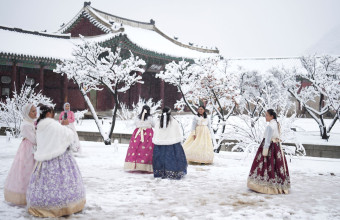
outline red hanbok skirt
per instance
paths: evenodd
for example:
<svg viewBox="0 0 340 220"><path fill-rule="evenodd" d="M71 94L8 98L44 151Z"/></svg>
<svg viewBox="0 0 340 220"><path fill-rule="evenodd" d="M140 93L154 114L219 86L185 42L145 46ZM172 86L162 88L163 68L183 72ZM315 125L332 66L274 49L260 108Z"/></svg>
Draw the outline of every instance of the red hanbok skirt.
<svg viewBox="0 0 340 220"><path fill-rule="evenodd" d="M262 154L264 142L263 140L257 152L255 157L248 177L247 186L251 189L255 191L260 193L271 194L288 194L290 187L290 179L288 167L286 159L283 153L279 144L272 142L269 148L268 152L268 156L264 157Z"/></svg>

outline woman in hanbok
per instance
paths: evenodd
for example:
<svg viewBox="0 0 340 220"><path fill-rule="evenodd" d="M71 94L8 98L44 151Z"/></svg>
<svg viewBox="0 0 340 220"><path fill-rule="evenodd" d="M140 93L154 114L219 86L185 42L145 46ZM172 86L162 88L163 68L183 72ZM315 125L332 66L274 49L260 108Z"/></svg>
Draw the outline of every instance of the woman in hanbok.
<svg viewBox="0 0 340 220"><path fill-rule="evenodd" d="M251 189L255 191L260 193L271 194L288 194L290 187L290 179L288 167L284 152L283 151L281 146L280 133L280 126L277 120L277 116L273 109L269 109L266 113L266 121L269 122L265 130L264 138L256 154L248 177L247 186Z"/></svg>
<svg viewBox="0 0 340 220"><path fill-rule="evenodd" d="M190 162L206 164L210 164L213 163L214 155L213 146L211 136L211 128L210 121L206 114L204 106L200 106L198 109L198 114L194 118L192 124L192 130L189 136L183 145L183 148L185 152L187 160Z"/></svg>
<svg viewBox="0 0 340 220"><path fill-rule="evenodd" d="M72 130L74 133L74 141L71 146L72 151L75 153L81 153L81 148L78 135L74 124L75 119L74 112L70 110L70 103L66 102L64 105L64 111L61 112L59 116L59 120L60 124L62 121L68 121L68 125L65 126L67 126L72 129Z"/></svg>
<svg viewBox="0 0 340 220"><path fill-rule="evenodd" d="M40 107L41 114L37 122L37 151L33 154L36 162L29 184L27 192L27 204L28 212L33 215L39 217L58 217L75 213L81 211L84 207L86 201L84 185L81 174L76 162L68 147L73 143L74 133L69 127L63 126L54 119L54 112L52 108L45 106ZM68 121L63 121L63 125L67 125Z"/></svg>
<svg viewBox="0 0 340 220"><path fill-rule="evenodd" d="M139 115L135 120L136 129L134 131L131 137L124 165L124 171L138 171L153 172L152 163L154 144L152 143L153 133L154 122L152 117L150 114L150 107L144 104L142 111Z"/></svg>
<svg viewBox="0 0 340 220"><path fill-rule="evenodd" d="M154 132L153 143L155 144L153 154L153 170L155 178L160 178L175 179L179 180L187 174L187 162L184 151L182 147L183 135L182 130L179 124L176 119L171 116L171 109L168 107L164 107L162 113L160 120L155 126Z"/></svg>
<svg viewBox="0 0 340 220"><path fill-rule="evenodd" d="M33 153L34 147L36 144L36 134L34 122L36 118L37 114L36 107L30 103L25 105L22 110L23 120L21 124L21 135L23 139L19 147L10 170L6 179L4 189L4 196L6 201L16 205L26 205L26 193L30 178L32 172L35 164Z"/></svg>

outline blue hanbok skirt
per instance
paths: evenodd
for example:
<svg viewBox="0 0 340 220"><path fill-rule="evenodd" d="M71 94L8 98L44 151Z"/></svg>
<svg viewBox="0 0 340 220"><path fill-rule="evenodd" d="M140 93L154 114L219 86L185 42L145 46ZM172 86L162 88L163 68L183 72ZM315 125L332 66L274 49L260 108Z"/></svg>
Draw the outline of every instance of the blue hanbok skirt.
<svg viewBox="0 0 340 220"><path fill-rule="evenodd" d="M169 145L154 145L153 156L153 170L155 178L170 179L175 179L179 180L187 174L187 162L186 157L184 151L180 142L175 144Z"/></svg>

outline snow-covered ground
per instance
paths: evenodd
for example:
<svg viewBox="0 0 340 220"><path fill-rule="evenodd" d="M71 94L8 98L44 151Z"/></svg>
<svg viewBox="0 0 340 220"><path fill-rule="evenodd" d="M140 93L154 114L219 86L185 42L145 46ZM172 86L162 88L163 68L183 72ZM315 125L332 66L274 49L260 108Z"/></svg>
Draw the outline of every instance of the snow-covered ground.
<svg viewBox="0 0 340 220"><path fill-rule="evenodd" d="M241 153L223 152L215 155L214 164L205 166L197 165L189 165L188 174L184 179L177 181L154 179L152 174L130 173L123 171L123 167L127 146L122 144L116 153L113 146L106 146L102 143L90 142L81 142L84 154L76 159L82 173L87 193L87 202L84 210L80 213L67 217L67 219L340 219L340 159L331 159L306 157L292 158L288 165L290 171L292 188L289 195L266 195L253 192L247 189L246 182L253 156ZM11 206L4 201L3 194L4 182L21 140L13 140L8 144L5 137L0 137L0 219L36 219L27 213L24 207Z"/></svg>
<svg viewBox="0 0 340 220"><path fill-rule="evenodd" d="M321 139L319 130L318 125L313 119L309 118L299 118L294 121L294 125L297 131L295 132L296 136L296 142L304 144L330 145L336 146L340 146L340 123L338 122L336 123L331 131L329 140L328 141ZM132 134L135 128L133 125L133 121L127 121L117 120L114 132L115 133ZM98 129L94 121L95 120L83 120L82 125L76 125L76 130L81 131L98 132ZM185 131L185 135L188 135L191 128L192 115L179 115L175 116L183 125ZM108 119L103 121L103 126L105 131L109 131L110 120ZM236 116L231 116L228 120L233 122L239 120ZM331 119L325 119L326 126L331 123ZM292 139L291 142L295 142ZM239 122L242 123L242 121Z"/></svg>

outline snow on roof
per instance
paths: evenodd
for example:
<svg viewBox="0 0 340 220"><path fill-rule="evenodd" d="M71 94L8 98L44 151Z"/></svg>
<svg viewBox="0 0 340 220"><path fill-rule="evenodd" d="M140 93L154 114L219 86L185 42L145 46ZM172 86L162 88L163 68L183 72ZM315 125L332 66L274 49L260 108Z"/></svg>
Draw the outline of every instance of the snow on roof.
<svg viewBox="0 0 340 220"><path fill-rule="evenodd" d="M43 36L33 33L13 31L9 29L0 29L0 53L46 58L59 59L72 59L72 52L76 44L82 43L80 38L58 38L58 36L66 36L64 35L57 35L57 37L49 36ZM124 26L124 32L130 40L139 46L149 50L162 51L166 54L181 57L190 57L194 58L198 57L202 57L202 55L211 56L208 52L207 54L179 46L160 36L156 32L128 26ZM279 68L283 67L288 68L300 68L301 64L298 57L294 57L290 58L251 58L241 59L229 58L229 70L236 71L241 67L247 70L255 70L263 73L273 68ZM85 39L98 42L103 42L111 39L117 36L120 33L111 33L97 36L85 37Z"/></svg>
<svg viewBox="0 0 340 220"><path fill-rule="evenodd" d="M64 39L49 37L41 36L33 34L25 33L0 29L0 52L5 53L17 55L22 55L38 57L59 59L66 58L70 58L72 53L73 45L70 39Z"/></svg>
<svg viewBox="0 0 340 220"><path fill-rule="evenodd" d="M0 53L46 58L59 59L68 59L72 58L72 51L76 44L80 43L80 38L70 38L70 34L61 34L73 25L80 16L88 18L91 23L103 30L106 34L90 37L85 37L86 39L101 42L111 39L121 33L125 34L131 42L144 49L176 57L189 58L202 58L217 55L219 50L212 50L197 48L183 44L172 39L156 28L152 22L148 23L135 21L111 15L93 8L87 5L78 12L74 18L60 29L57 34L51 34L40 32L29 31L16 28L0 27L0 38L1 42L0 49ZM111 19L115 19L114 23Z"/></svg>
<svg viewBox="0 0 340 220"><path fill-rule="evenodd" d="M124 27L125 31L123 31L131 41L142 48L153 51L157 53L169 55L176 57L191 58L202 58L217 55L219 50L204 49L184 44L173 39L169 37L158 29L153 23L149 23L136 21L112 15L94 8L88 5L86 5L74 18L58 31L61 33L64 32L83 14L89 19L91 23L98 27L107 33L117 32L120 27Z"/></svg>
<svg viewBox="0 0 340 220"><path fill-rule="evenodd" d="M36 57L58 59L71 59L73 50L76 44L82 43L81 42L80 38L72 38L66 39L54 37L50 37L42 36L35 34L20 32L2 29L0 29L0 53L10 54L17 55L22 55ZM89 39L98 42L102 42L110 39L116 36L116 34L112 33L93 37L87 37L84 39Z"/></svg>
<svg viewBox="0 0 340 220"><path fill-rule="evenodd" d="M124 32L131 41L137 45L148 50L149 50L177 57L194 58L201 58L210 57L216 55L216 53L205 53L194 50L177 45L165 38L160 35L156 32L151 30L146 30L141 28L128 26L126 25L122 27L124 28Z"/></svg>
<svg viewBox="0 0 340 220"><path fill-rule="evenodd" d="M186 47L180 46L181 42L177 44L170 40L163 36L155 31L158 30L153 24L148 24L144 22L139 22L126 19L111 15L88 6L84 9L92 14L101 22L106 25L111 25L109 20L114 18L116 22L119 21L125 24L121 26L124 28L123 34L124 32L130 40L137 45L145 49L153 51L159 53L170 55L175 57L192 58L202 58L217 55L217 53L202 52ZM138 22L138 25L133 24ZM117 25L116 23L111 26ZM118 28L114 27L113 30Z"/></svg>
<svg viewBox="0 0 340 220"><path fill-rule="evenodd" d="M17 55L23 55L35 57L40 57L58 59L68 59L72 58L72 52L76 44L82 43L81 42L80 38L63 39L63 38L41 36L36 34L0 29L0 41L2 42L0 45L0 52ZM136 28L125 26L124 32L131 41L142 48L178 57L199 58L197 57L211 56L212 54L200 52L179 46L169 41L153 31L148 31L140 28ZM116 36L120 33L110 33L97 36L85 37L85 39L98 42L103 42Z"/></svg>

